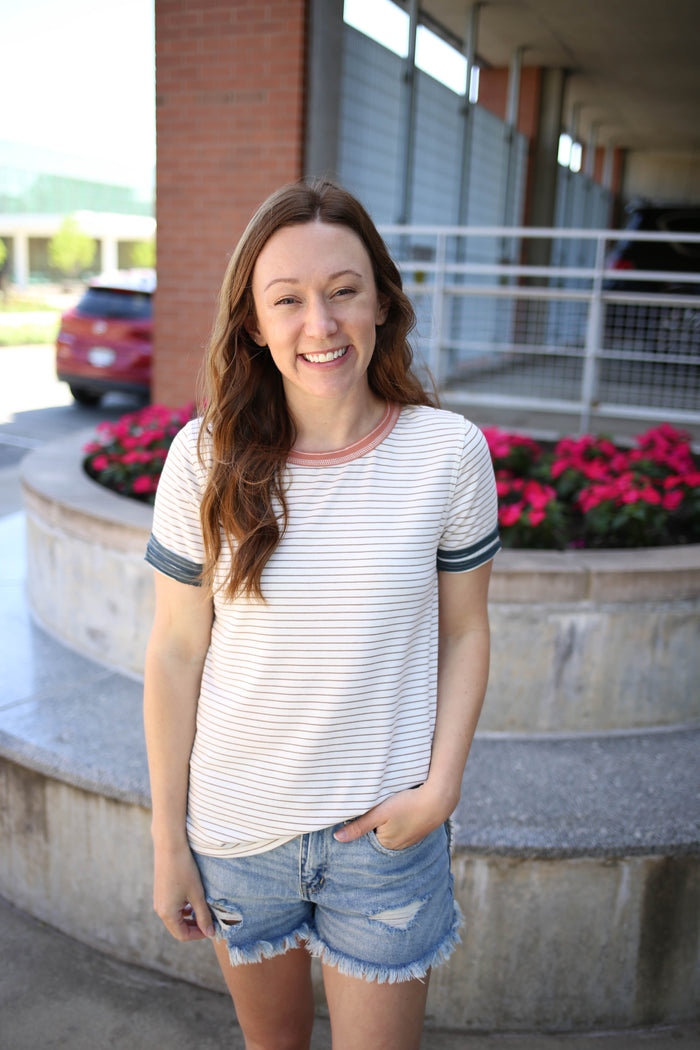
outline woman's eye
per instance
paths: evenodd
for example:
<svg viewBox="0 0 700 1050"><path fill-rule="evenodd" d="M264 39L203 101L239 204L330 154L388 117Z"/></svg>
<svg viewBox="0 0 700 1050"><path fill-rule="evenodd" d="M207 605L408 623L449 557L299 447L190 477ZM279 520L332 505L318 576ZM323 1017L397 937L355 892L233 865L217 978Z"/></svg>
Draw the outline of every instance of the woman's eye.
<svg viewBox="0 0 700 1050"><path fill-rule="evenodd" d="M275 301L275 305L284 305L293 304L295 301L294 297L290 296L285 296Z"/></svg>
<svg viewBox="0 0 700 1050"><path fill-rule="evenodd" d="M352 294L356 289L349 287L344 287L335 292L335 296L344 296Z"/></svg>

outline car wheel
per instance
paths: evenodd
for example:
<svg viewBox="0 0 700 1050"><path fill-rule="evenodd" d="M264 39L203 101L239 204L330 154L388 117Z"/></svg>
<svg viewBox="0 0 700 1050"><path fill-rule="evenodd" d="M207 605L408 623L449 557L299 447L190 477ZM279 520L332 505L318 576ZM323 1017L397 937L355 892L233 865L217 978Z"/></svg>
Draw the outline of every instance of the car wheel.
<svg viewBox="0 0 700 1050"><path fill-rule="evenodd" d="M86 407L94 407L98 405L101 399L101 395L93 392L81 387L70 385L69 388L72 396L77 403Z"/></svg>

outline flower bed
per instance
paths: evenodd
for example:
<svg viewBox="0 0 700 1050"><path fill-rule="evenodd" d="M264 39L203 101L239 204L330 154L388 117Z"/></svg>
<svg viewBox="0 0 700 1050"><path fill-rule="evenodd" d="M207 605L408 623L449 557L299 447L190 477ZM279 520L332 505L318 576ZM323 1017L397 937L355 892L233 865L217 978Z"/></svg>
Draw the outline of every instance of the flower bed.
<svg viewBox="0 0 700 1050"><path fill-rule="evenodd" d="M150 405L143 409L123 416L116 423L104 422L97 426L97 439L84 447L87 454L83 462L84 468L88 475L100 484L123 495L152 504L164 462L173 439L177 433L194 415L194 404L189 404L180 409L173 410L161 405Z"/></svg>
<svg viewBox="0 0 700 1050"><path fill-rule="evenodd" d="M495 428L484 428L495 467L499 500L499 520L504 547L539 549L645 547L692 543L700 541L700 469L690 449L690 436L664 423L636 437L634 447L622 449L608 439L586 435L579 438L564 437L550 449L526 437L502 432Z"/></svg>
<svg viewBox="0 0 700 1050"><path fill-rule="evenodd" d="M689 435L664 423L638 436L632 448L619 448L610 439L586 435L579 438L566 437L551 446L492 427L483 428L493 458L499 499L499 524L504 547L526 549L608 548L663 546L700 542L700 467L691 451ZM97 482L123 495L152 504L164 461L175 433L195 414L191 403L176 411L157 404L124 416L115 423L100 423L97 439L85 447L84 470Z"/></svg>

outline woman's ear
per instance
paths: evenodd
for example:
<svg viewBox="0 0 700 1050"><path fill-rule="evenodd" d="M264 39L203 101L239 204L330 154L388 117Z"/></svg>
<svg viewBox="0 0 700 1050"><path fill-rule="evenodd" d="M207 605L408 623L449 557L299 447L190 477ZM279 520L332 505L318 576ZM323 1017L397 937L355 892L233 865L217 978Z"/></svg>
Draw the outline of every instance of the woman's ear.
<svg viewBox="0 0 700 1050"><path fill-rule="evenodd" d="M378 298L378 305L376 314L375 325L378 326L382 325L386 320L390 306L390 301L388 296L384 295L380 295Z"/></svg>
<svg viewBox="0 0 700 1050"><path fill-rule="evenodd" d="M244 327L246 331L257 344L264 348L267 344L265 339L258 327L257 320L254 315L249 315L247 319L244 322Z"/></svg>

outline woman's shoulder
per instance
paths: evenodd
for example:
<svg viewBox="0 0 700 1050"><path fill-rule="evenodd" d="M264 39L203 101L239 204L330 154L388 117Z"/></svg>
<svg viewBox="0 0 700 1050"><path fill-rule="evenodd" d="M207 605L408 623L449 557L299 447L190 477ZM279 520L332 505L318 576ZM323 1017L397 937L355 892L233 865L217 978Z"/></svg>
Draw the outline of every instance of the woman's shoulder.
<svg viewBox="0 0 700 1050"><path fill-rule="evenodd" d="M171 449L176 449L189 458L194 454L196 455L197 451L202 422L201 417L197 417L190 420L178 431L173 440L171 445Z"/></svg>
<svg viewBox="0 0 700 1050"><path fill-rule="evenodd" d="M211 457L211 441L207 441L205 434L200 444L200 434L202 427L202 418L194 418L186 423L177 433L171 443L167 459L167 465L170 471L184 470L201 479L206 476Z"/></svg>
<svg viewBox="0 0 700 1050"><path fill-rule="evenodd" d="M463 440L468 436L475 436L480 434L478 427L464 416L459 413L444 409L423 405L409 405L403 407L400 418L404 431L419 435L431 435L449 440Z"/></svg>

